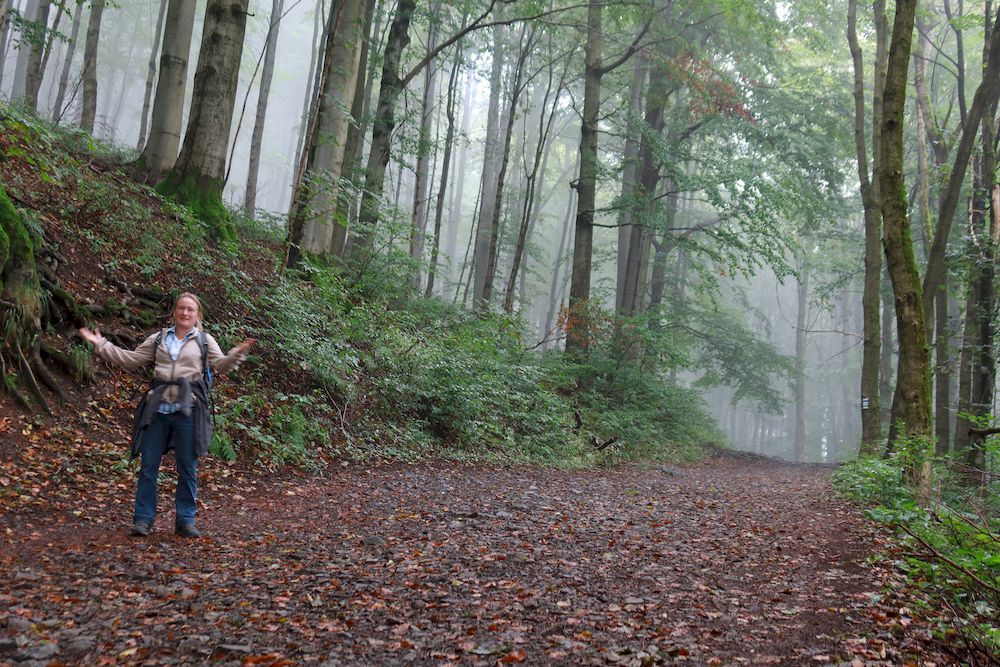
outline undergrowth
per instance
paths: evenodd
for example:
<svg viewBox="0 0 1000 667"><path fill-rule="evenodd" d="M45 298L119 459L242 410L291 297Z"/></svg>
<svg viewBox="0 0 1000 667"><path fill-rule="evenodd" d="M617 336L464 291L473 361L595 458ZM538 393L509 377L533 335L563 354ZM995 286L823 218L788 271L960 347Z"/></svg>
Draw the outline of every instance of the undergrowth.
<svg viewBox="0 0 1000 667"><path fill-rule="evenodd" d="M1000 485L991 481L982 486L969 486L968 480L955 473L957 460L950 457L940 458L934 463L933 478L936 482L934 499L928 507L919 506L905 475L911 464L907 454L912 449L905 440L889 458L862 457L841 467L834 476L835 486L841 493L864 506L866 516L894 530L901 545L896 566L910 586L922 592L925 603L923 614L931 620L935 634L948 645L965 646L973 663L993 664L1000 656L1000 526L997 511L1000 500ZM987 443L987 458L991 463L997 461L999 447L996 440Z"/></svg>
<svg viewBox="0 0 1000 667"><path fill-rule="evenodd" d="M32 170L16 170L5 184L18 193L43 186L62 239L80 249L107 277L176 294L184 289L207 295L207 329L226 347L251 334L259 340L252 361L216 393L216 430L211 452L225 460L241 459L270 467L290 464L314 468L335 457L411 459L428 456L581 466L628 460L674 460L696 457L700 442L721 440L698 392L671 382L668 367L650 359L671 359L670 350L635 360L622 355L621 330L613 326L592 333L593 344L584 358L531 350L519 318L497 312L474 313L438 300L418 297L407 287L413 266L405 251L409 217L386 214L372 245L378 251L353 267L339 268L306 261L285 280L278 277L283 222L275 217L231 215L238 241L215 245L210 226L190 210L129 179L123 167L132 156L76 130L47 123L20 107L0 107L6 157L31 164ZM101 317L117 323L126 315L139 335L162 323L166 314L123 304L108 286ZM613 439L615 443L599 452L595 445Z"/></svg>

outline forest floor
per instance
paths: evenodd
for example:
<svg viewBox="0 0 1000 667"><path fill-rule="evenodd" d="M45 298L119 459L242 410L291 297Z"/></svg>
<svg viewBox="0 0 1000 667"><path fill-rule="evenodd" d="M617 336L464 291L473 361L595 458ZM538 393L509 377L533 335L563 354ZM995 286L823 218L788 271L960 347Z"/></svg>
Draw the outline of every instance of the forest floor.
<svg viewBox="0 0 1000 667"><path fill-rule="evenodd" d="M320 476L242 474L209 462L202 476L200 524L206 535L193 541L173 535L172 509L162 513L149 538L128 537L131 489L127 482L59 486L62 500L0 512L0 664L166 664L191 663L284 665L318 663L357 665L436 664L766 664L929 665L955 662L919 637L927 635L896 584L889 559L871 560L888 546L854 507L833 498L828 468L785 464L722 452L692 466L626 467L589 471L442 463L344 466ZM172 483L161 484L161 506L172 507Z"/></svg>

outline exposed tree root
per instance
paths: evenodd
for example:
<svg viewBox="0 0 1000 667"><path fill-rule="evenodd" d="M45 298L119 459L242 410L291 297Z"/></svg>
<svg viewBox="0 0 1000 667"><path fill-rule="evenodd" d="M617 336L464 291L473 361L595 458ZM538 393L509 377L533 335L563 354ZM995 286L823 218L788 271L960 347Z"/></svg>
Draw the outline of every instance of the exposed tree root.
<svg viewBox="0 0 1000 667"><path fill-rule="evenodd" d="M20 405L28 411L40 410L52 415L50 396L54 396L59 404L65 403L66 395L61 382L48 366L49 361L74 376L85 379L94 377L93 369L75 362L70 354L42 341L42 331L53 330L72 340L76 329L87 324L91 319L87 310L73 294L62 285L55 271L67 261L57 252L40 243L34 254L38 296L42 305L40 318L26 316L19 304L6 300L0 300L0 336L4 343L0 358L4 390Z"/></svg>
<svg viewBox="0 0 1000 667"><path fill-rule="evenodd" d="M94 380L96 376L93 365L88 364L82 365L74 361L72 356L66 352L51 346L43 341L40 346L40 353L54 364L68 374L73 376L80 380L90 382Z"/></svg>
<svg viewBox="0 0 1000 667"><path fill-rule="evenodd" d="M30 364L34 373L49 390L55 394L60 404L65 403L66 398L63 389L42 360L40 354L39 350L36 346L31 356Z"/></svg>
<svg viewBox="0 0 1000 667"><path fill-rule="evenodd" d="M24 353L19 348L15 350L18 357L19 364L22 372L21 379L27 386L36 403L49 415L53 414L50 406L44 395L31 366Z"/></svg>

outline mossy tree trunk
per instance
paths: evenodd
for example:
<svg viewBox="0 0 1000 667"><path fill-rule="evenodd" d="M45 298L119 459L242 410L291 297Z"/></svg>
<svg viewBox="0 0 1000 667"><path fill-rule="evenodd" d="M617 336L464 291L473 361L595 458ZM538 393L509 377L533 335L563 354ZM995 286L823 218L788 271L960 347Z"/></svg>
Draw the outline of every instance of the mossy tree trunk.
<svg viewBox="0 0 1000 667"><path fill-rule="evenodd" d="M157 188L160 193L190 207L194 213L206 223L214 236L221 240L235 240L235 231L222 199L227 151L235 100L247 18L248 0L209 0L198 63L194 79L192 101L182 147L177 162Z"/></svg>
<svg viewBox="0 0 1000 667"><path fill-rule="evenodd" d="M915 14L916 0L900 0L897 4L887 66L883 100L883 115L880 135L882 167L878 175L882 198L883 240L887 265L894 293L899 349L897 392L900 399L900 412L906 435L911 437L915 445L930 441L932 433L930 378L930 358L925 329L922 286L913 251L903 170L903 126L907 77ZM916 454L911 472L919 500L925 504L929 499L930 483L930 460L922 452Z"/></svg>
<svg viewBox="0 0 1000 667"><path fill-rule="evenodd" d="M41 363L37 355L37 334L40 330L43 305L43 295L38 276L32 239L20 215L0 184L0 343L0 379L4 388L26 408L31 408L32 404L18 388L22 384L28 387L39 403L47 410L47 406L36 379L37 369L32 362Z"/></svg>

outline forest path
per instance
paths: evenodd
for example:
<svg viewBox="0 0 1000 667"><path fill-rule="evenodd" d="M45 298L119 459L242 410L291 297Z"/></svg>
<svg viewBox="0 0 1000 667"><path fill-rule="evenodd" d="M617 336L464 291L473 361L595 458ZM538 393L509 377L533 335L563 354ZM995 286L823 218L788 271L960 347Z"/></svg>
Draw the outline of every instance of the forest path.
<svg viewBox="0 0 1000 667"><path fill-rule="evenodd" d="M832 497L828 469L723 456L692 466L579 471L437 463L339 470L328 477L236 484L211 481L203 485L202 540L185 540L171 534L172 516L162 516L148 539L128 538L124 502L86 520L66 512L0 518L0 663L154 664L198 663L283 665L317 663L360 665L431 664L728 664L902 664L924 649L906 634L907 611L898 603L872 602L886 575L865 562L879 546L857 510Z"/></svg>

